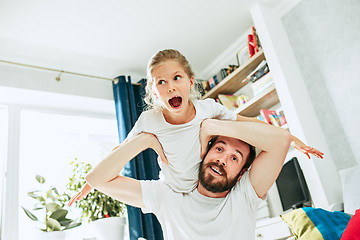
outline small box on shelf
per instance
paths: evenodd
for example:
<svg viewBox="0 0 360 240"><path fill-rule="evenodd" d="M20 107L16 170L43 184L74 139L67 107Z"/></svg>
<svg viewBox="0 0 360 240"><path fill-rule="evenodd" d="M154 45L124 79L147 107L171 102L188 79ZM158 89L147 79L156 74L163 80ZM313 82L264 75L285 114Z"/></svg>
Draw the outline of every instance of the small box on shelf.
<svg viewBox="0 0 360 240"><path fill-rule="evenodd" d="M284 125L287 123L283 112L282 111L278 113L277 111L273 110L265 109L261 109L260 112L260 120L264 121L270 124L275 126L279 126L279 127Z"/></svg>

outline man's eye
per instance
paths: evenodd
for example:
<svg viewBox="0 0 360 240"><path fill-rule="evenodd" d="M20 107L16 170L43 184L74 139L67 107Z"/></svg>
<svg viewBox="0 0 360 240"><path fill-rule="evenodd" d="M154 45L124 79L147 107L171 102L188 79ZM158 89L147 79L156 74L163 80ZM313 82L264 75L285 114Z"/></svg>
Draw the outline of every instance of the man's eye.
<svg viewBox="0 0 360 240"><path fill-rule="evenodd" d="M181 78L181 76L180 75L176 75L174 78L174 80L180 80Z"/></svg>
<svg viewBox="0 0 360 240"><path fill-rule="evenodd" d="M222 148L218 147L215 149L220 152L222 151Z"/></svg>
<svg viewBox="0 0 360 240"><path fill-rule="evenodd" d="M235 157L232 157L233 162L234 161L237 161L238 160L237 157L233 156Z"/></svg>
<svg viewBox="0 0 360 240"><path fill-rule="evenodd" d="M158 86L159 85L165 84L165 81L163 80L159 80L158 82Z"/></svg>

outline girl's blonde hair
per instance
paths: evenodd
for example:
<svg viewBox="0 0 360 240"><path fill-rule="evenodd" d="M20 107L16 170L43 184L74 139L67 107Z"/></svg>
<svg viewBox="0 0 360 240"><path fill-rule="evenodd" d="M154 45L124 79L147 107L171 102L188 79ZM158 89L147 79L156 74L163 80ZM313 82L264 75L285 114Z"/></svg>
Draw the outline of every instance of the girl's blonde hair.
<svg viewBox="0 0 360 240"><path fill-rule="evenodd" d="M154 80L152 76L152 71L157 67L166 61L171 60L177 61L183 68L185 72L188 76L190 78L194 77L194 73L191 68L189 63L185 57L178 51L174 49L165 49L157 52L151 57L148 63L147 70L147 81L145 89L145 95L144 100L147 105L147 110L151 109L160 110L161 108L161 104L155 97L153 88ZM191 90L189 95L190 100L199 99L201 94L197 91L195 86ZM195 80L193 84L195 85Z"/></svg>

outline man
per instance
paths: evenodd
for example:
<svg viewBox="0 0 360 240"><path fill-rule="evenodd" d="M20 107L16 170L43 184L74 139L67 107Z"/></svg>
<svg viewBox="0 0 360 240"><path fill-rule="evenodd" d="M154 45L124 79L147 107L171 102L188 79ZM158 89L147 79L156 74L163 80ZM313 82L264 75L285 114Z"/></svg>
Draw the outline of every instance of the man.
<svg viewBox="0 0 360 240"><path fill-rule="evenodd" d="M175 193L164 181L140 181L118 175L125 164L140 152L148 148L153 148L161 158L165 158L160 145L155 136L143 133L129 140L127 144L122 145L96 166L88 175L86 179L91 186L129 205L142 208L143 212L153 212L157 217L162 227L165 239L255 239L255 228L256 212L259 203L276 179L281 169L290 144L290 133L285 130L269 125L251 122L241 122L207 119L202 123L200 137L204 159L199 169L199 183L196 189L189 193ZM213 136L219 136L211 145L209 150L206 154L207 143ZM254 160L255 153L250 145L263 150ZM253 161L251 168L247 170Z"/></svg>

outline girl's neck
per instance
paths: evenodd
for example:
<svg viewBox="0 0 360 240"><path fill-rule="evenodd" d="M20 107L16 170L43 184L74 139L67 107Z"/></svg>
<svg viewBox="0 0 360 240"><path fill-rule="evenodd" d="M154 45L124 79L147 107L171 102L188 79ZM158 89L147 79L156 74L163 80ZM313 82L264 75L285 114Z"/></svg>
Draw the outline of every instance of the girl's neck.
<svg viewBox="0 0 360 240"><path fill-rule="evenodd" d="M196 115L196 110L194 104L190 101L189 101L186 107L187 108L182 109L182 111L178 113L174 113L166 110L163 110L163 115L167 123L175 125L183 124L187 123L194 119L194 118Z"/></svg>

